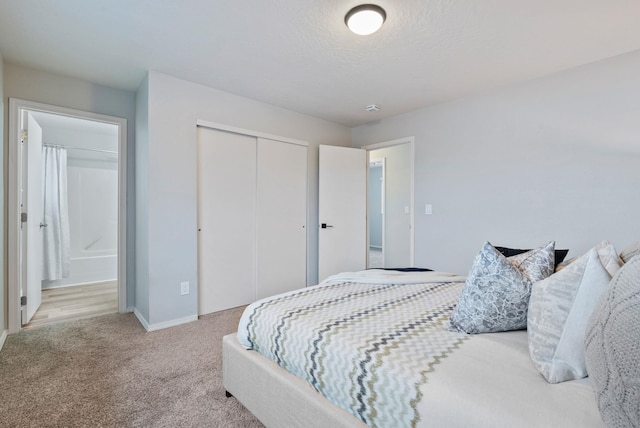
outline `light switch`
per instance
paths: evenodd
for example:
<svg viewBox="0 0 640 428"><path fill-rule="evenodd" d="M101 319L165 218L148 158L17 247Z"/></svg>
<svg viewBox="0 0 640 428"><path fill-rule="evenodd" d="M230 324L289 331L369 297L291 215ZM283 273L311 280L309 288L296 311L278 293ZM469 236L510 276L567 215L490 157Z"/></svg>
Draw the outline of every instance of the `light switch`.
<svg viewBox="0 0 640 428"><path fill-rule="evenodd" d="M425 215L432 215L432 205L430 204L426 204L425 207Z"/></svg>
<svg viewBox="0 0 640 428"><path fill-rule="evenodd" d="M407 206L404 207L404 212L405 214L409 214L409 207Z"/></svg>

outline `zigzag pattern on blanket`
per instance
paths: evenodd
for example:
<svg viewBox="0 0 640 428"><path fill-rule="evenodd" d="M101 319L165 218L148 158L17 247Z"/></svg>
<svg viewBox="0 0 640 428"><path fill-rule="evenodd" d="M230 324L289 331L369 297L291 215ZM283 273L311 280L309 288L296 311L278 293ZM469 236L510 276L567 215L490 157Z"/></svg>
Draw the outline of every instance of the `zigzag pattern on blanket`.
<svg viewBox="0 0 640 428"><path fill-rule="evenodd" d="M420 389L440 362L458 348L469 336L448 331L448 319L460 292L461 282L444 283L375 285L371 284L342 283L304 289L297 293L276 297L248 308L251 312L246 333L252 347L290 372L304 379L328 399L371 426L414 426L420 418L417 405L421 398Z"/></svg>

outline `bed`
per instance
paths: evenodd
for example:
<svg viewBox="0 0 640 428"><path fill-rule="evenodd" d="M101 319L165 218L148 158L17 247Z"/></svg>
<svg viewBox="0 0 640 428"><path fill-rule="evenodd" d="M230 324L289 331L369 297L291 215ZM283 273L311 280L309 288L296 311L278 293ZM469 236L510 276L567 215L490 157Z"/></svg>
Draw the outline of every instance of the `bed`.
<svg viewBox="0 0 640 428"><path fill-rule="evenodd" d="M375 270L339 274L314 287L308 287L257 301L245 309L236 334L226 336L223 341L223 382L226 389L268 427L469 427L603 427L589 378L550 385L537 371L530 360L526 330L472 335L449 331L449 319L465 281L465 277L439 272L401 272Z"/></svg>

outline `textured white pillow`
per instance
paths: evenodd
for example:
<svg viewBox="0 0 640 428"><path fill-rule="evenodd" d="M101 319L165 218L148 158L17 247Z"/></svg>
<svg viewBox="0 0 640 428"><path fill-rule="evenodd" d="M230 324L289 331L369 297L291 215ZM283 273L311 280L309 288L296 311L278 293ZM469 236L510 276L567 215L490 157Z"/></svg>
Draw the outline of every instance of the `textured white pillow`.
<svg viewBox="0 0 640 428"><path fill-rule="evenodd" d="M640 256L636 256L628 261L612 280L610 286L599 302L588 323L585 342L586 352L586 365L595 390L597 402L603 420L609 427L640 427Z"/></svg>
<svg viewBox="0 0 640 428"><path fill-rule="evenodd" d="M617 254L613 246L607 243L601 243L556 274L534 284L529 304L528 323L529 350L533 363L548 382L553 383L582 378L587 376L583 346L587 322L598 300L610 282L612 276L607 267L616 272L619 268L617 261Z"/></svg>

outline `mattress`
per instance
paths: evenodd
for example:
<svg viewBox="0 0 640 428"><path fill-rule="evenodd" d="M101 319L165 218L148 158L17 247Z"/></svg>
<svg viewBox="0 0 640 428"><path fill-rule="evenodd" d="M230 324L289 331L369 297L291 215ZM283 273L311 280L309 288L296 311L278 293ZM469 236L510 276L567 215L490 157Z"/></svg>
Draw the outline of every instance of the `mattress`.
<svg viewBox="0 0 640 428"><path fill-rule="evenodd" d="M371 270L334 276L318 286L305 288L258 301L246 308L240 321L237 337L241 345L257 352L309 385L322 397L363 423L375 427L446 426L602 426L589 380L567 382L556 385L547 384L532 365L528 353L526 331L469 336L448 330L448 318L458 298L465 278L440 272L400 272Z"/></svg>

